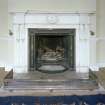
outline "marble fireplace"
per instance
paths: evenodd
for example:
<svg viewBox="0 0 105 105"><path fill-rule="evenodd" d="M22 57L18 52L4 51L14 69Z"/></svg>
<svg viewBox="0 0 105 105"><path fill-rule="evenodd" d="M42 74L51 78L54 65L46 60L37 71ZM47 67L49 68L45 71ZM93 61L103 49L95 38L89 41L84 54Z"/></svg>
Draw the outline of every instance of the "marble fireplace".
<svg viewBox="0 0 105 105"><path fill-rule="evenodd" d="M13 15L13 19L14 39L15 59L14 58L15 64L14 65L15 72L19 72L19 73L23 72L26 73L30 70L32 70L37 69L42 71L44 69L45 70L49 68L55 68L56 71L58 67L61 70L65 70L73 68L77 72L88 72L90 65L95 63L95 44L93 41L91 44L90 38L93 38L90 34L90 30L93 30L95 33L95 14L90 12L84 13L71 13L67 12L67 13L62 12L52 13L43 12L39 13L36 12L32 13L17 13Z"/></svg>

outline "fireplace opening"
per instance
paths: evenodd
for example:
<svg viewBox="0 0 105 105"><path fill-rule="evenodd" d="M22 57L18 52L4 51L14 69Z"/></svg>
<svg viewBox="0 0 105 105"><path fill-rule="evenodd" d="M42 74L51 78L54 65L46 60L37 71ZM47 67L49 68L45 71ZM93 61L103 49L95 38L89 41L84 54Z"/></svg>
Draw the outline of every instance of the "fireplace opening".
<svg viewBox="0 0 105 105"><path fill-rule="evenodd" d="M54 29L50 30L46 29L29 29L29 70L38 70L44 72L61 72L67 70L74 70L75 66L75 29Z"/></svg>

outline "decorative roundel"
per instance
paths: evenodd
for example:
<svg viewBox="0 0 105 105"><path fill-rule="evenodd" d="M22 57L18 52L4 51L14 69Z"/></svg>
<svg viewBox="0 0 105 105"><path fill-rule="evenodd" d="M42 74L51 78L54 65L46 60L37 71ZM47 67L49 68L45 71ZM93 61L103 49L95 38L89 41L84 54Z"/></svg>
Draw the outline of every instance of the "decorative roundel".
<svg viewBox="0 0 105 105"><path fill-rule="evenodd" d="M53 24L57 22L57 16L53 15L49 15L48 17L47 15L47 21L52 24Z"/></svg>

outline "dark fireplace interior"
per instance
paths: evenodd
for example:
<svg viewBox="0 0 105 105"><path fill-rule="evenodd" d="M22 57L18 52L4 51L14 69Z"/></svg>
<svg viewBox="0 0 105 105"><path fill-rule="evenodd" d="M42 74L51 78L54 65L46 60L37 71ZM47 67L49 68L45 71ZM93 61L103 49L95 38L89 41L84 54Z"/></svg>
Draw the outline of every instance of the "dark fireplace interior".
<svg viewBox="0 0 105 105"><path fill-rule="evenodd" d="M75 29L51 29L53 30L45 29L29 29L29 70L38 70L44 72L61 72L67 70L73 69L74 71L75 65Z"/></svg>

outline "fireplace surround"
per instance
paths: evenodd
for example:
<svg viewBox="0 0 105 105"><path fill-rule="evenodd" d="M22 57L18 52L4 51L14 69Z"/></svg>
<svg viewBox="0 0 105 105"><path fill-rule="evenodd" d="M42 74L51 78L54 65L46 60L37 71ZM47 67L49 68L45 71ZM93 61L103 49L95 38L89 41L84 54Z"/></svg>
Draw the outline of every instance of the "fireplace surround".
<svg viewBox="0 0 105 105"><path fill-rule="evenodd" d="M96 61L96 54L95 56L96 48L96 43L91 40L95 37L90 35L90 30L93 30L95 33L95 14L90 12L85 13L79 12L72 13L70 12L54 12L56 13L50 12L52 13L47 12L35 13L37 12L32 13L28 12L26 13L17 13L13 14L13 23L14 41L14 53L15 51L14 58L14 68L15 72L20 73L27 73L29 70L29 68L35 68L30 66L30 53L29 49L30 43L30 38L31 36L35 37L35 41L37 39L43 40L47 40L48 42L44 43L43 45L49 43L48 39L49 36L53 39L56 35L53 37L51 34L51 31L65 30L71 31L72 29L75 30L74 39L74 59L73 64L76 71L77 72L88 72L89 68L91 65L95 65ZM54 47L57 41L58 43L62 42L57 40L65 39L67 44L67 40L68 39L70 39L71 35L68 35L69 32L68 31L66 35L63 36L61 33L61 36L55 38L56 39L55 42L51 47L49 50L52 52L50 52L49 57L53 54L56 54L56 50L51 51L53 47ZM70 61L67 64L66 68L72 68ZM60 49L59 47L53 48L54 49L59 49L65 50L61 47L63 46L62 44ZM43 54L43 60L44 60L48 57L44 57L47 55L46 54ZM36 31L37 29L39 32L39 33L35 34L32 30ZM57 59L58 54L54 59L50 58L50 61L56 59L57 61ZM48 33L45 36L43 30L43 29ZM29 36L29 30L31 30L32 32ZM39 67L40 63L35 66L35 67ZM50 36L48 34L49 32L47 31L50 31ZM68 60L68 56L63 58L67 58ZM40 41L41 43L45 41ZM49 53L49 52L47 49L47 53ZM39 34L43 34L39 36ZM36 56L33 57L37 58ZM36 43L39 44L39 43L40 42ZM60 57L62 57L61 54ZM38 61L38 60L39 59L35 60ZM66 39L67 36L68 38Z"/></svg>
<svg viewBox="0 0 105 105"><path fill-rule="evenodd" d="M41 29L29 28L29 68L27 69L32 70L38 70L40 71L49 73L60 72L67 70L74 70L75 68L75 36L75 29Z"/></svg>

